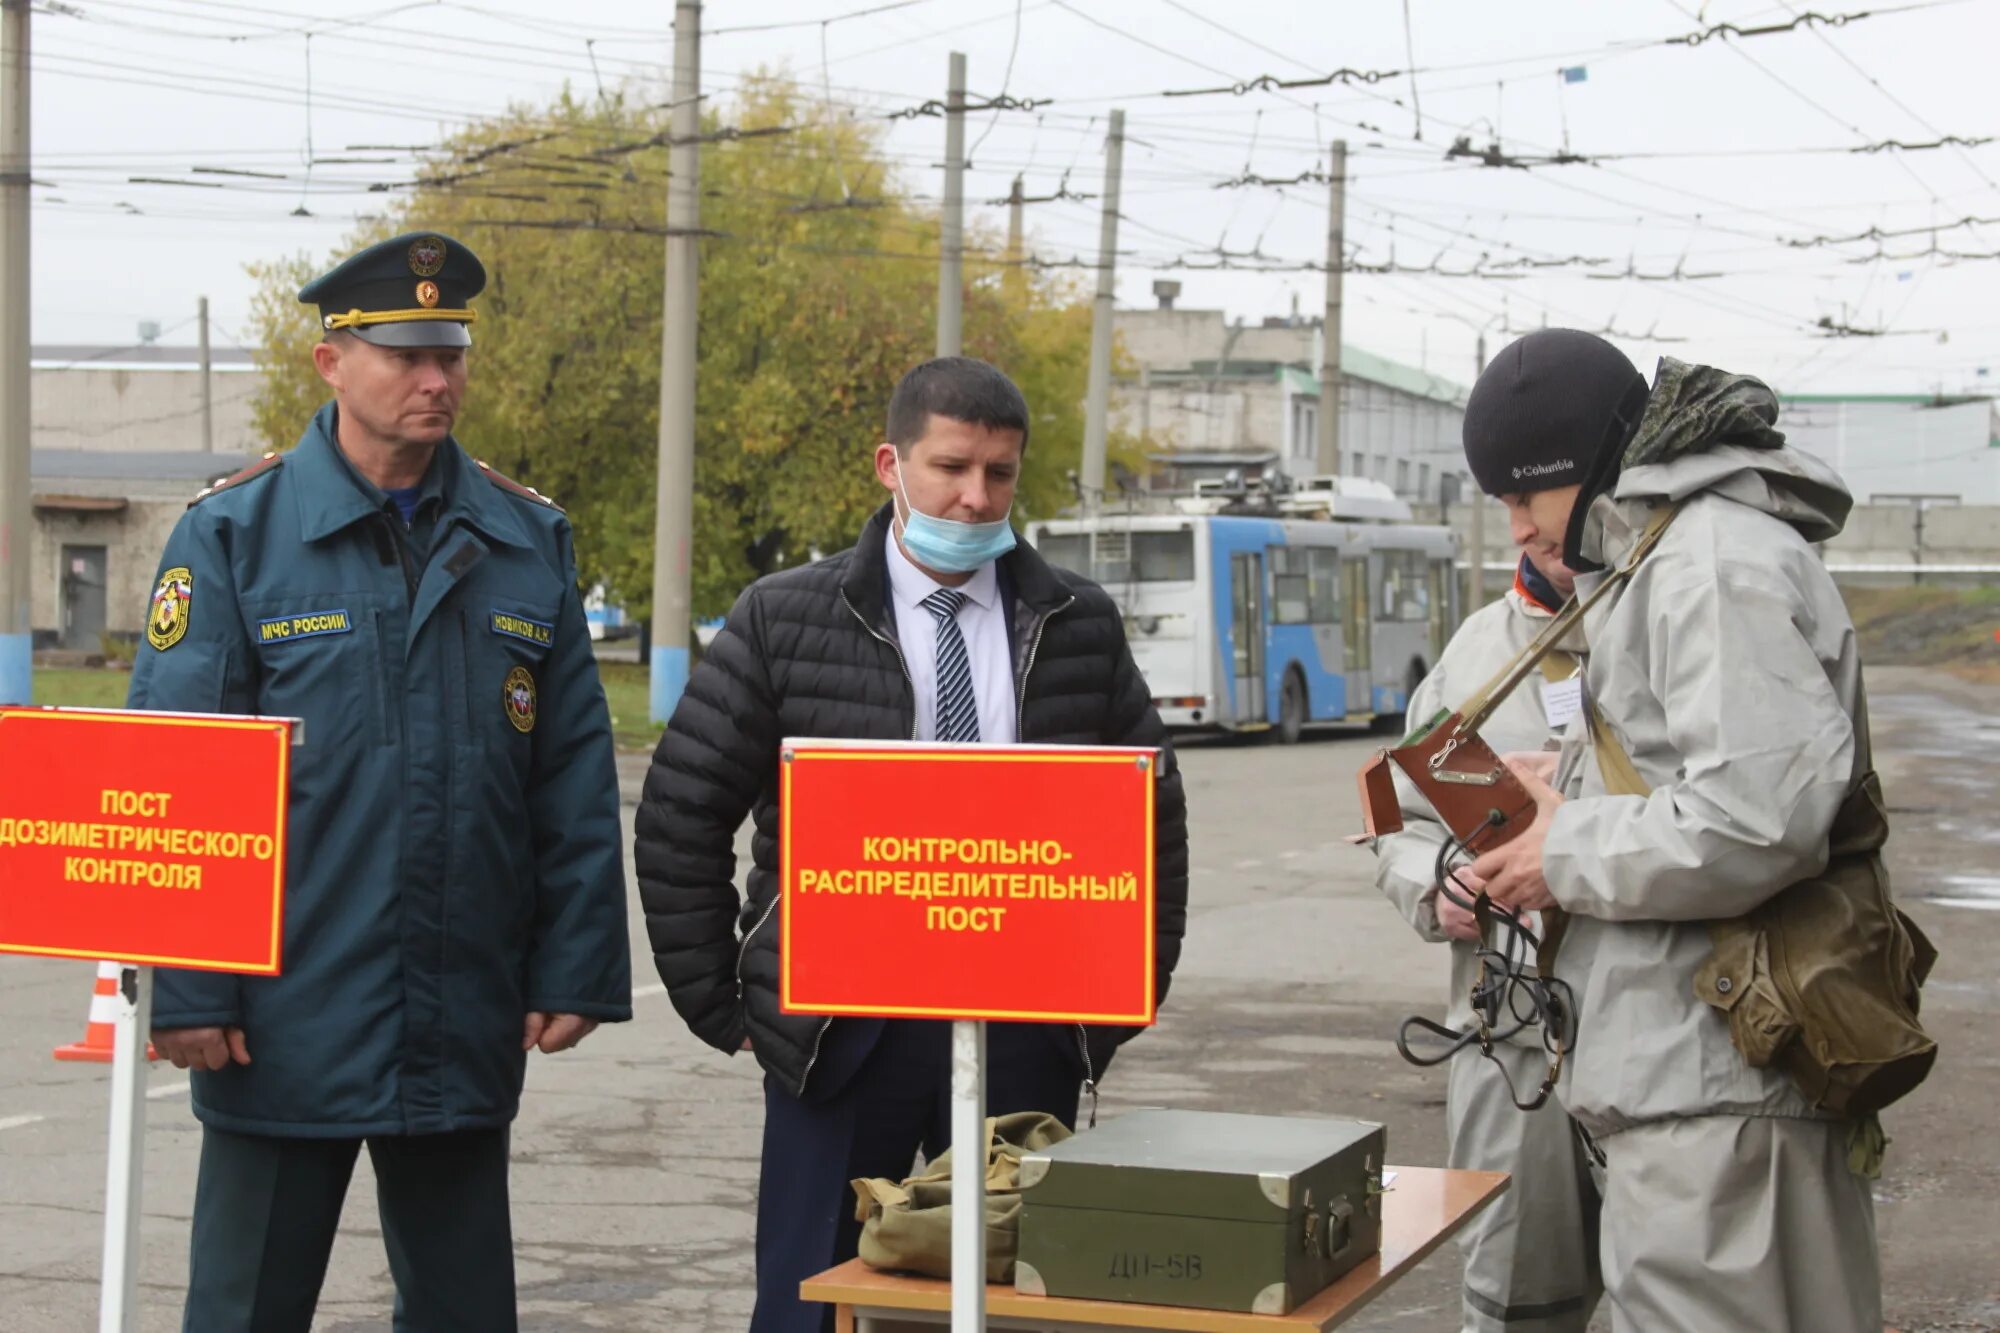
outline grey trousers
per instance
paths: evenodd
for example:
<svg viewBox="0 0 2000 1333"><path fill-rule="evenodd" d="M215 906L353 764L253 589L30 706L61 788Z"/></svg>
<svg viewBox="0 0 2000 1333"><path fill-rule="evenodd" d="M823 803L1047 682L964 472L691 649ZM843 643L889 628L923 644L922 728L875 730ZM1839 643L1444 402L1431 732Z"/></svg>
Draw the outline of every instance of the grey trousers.
<svg viewBox="0 0 2000 1333"><path fill-rule="evenodd" d="M1599 1194L1580 1135L1554 1097L1539 1110L1524 1113L1515 1105L1496 1064L1468 1050L1451 1061L1447 1093L1448 1164L1453 1168L1509 1172L1511 1187L1471 1221L1458 1240L1464 1263L1464 1328L1467 1333L1583 1333L1602 1294L1597 1262ZM1494 1049L1524 1099L1540 1085L1548 1060L1540 1048L1502 1044Z"/></svg>
<svg viewBox="0 0 2000 1333"><path fill-rule="evenodd" d="M1708 1116L1639 1126L1598 1140L1609 1160L1603 1218L1602 1269L1617 1333L1666 1333L1673 1330L1809 1330L1813 1333L1879 1333L1883 1327L1880 1273L1870 1183L1848 1170L1845 1123L1771 1117Z"/></svg>

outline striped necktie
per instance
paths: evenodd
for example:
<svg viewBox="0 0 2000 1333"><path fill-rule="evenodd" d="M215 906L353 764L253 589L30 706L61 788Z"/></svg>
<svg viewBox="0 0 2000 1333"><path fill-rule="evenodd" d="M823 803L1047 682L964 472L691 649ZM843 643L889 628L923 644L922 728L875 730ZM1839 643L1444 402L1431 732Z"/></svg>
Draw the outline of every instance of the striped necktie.
<svg viewBox="0 0 2000 1333"><path fill-rule="evenodd" d="M938 589L922 600L921 604L936 621L936 707L935 740L948 743L977 742L980 738L976 699L968 654L956 616L967 600L964 594L951 589Z"/></svg>

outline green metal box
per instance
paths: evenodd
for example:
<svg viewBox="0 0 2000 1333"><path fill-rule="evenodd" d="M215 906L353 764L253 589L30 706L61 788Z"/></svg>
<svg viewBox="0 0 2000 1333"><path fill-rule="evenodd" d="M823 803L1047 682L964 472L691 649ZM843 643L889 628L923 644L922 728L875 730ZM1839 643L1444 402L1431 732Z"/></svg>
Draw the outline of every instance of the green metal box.
<svg viewBox="0 0 2000 1333"><path fill-rule="evenodd" d="M1137 1110L1021 1160L1023 1196L1016 1287L1022 1293L1271 1314L1286 1314L1378 1251L1385 1130L1380 1124L1351 1120L1294 1119L1170 1110Z"/></svg>

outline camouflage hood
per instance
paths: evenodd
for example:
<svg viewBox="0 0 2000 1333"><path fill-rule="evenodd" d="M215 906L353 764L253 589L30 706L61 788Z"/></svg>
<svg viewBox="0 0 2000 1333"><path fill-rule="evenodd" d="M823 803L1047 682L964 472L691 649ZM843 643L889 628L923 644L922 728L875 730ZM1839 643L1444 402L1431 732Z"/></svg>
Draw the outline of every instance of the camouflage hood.
<svg viewBox="0 0 2000 1333"><path fill-rule="evenodd" d="M1706 366L1690 365L1671 358L1661 358L1653 387L1632 440L1624 452L1621 471L1664 462L1720 444L1734 444L1759 449L1783 448L1785 437L1775 426L1779 412L1778 397L1759 379Z"/></svg>
<svg viewBox="0 0 2000 1333"><path fill-rule="evenodd" d="M1580 518L1580 553L1593 562L1616 561L1627 544L1622 523L1612 521L1616 506L1629 501L1678 501L1708 490L1785 520L1809 541L1824 542L1841 531L1853 497L1829 464L1786 445L1784 434L1775 427L1780 405L1772 389L1754 377L1661 358L1654 387L1608 494L1600 495Z"/></svg>

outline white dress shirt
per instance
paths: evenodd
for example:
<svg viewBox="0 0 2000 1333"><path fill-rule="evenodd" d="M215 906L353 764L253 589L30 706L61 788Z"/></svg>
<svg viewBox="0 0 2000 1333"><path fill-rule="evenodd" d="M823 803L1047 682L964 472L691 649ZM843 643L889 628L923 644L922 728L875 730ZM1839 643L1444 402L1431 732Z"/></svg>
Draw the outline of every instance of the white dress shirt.
<svg viewBox="0 0 2000 1333"><path fill-rule="evenodd" d="M972 674L981 739L983 743L1016 743L1016 705L1007 632L995 565L990 561L954 590L967 598L957 617ZM936 740L937 672L937 623L922 601L943 586L909 560L900 547L893 525L885 540L897 634L914 689L917 740Z"/></svg>

